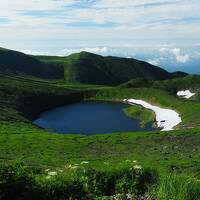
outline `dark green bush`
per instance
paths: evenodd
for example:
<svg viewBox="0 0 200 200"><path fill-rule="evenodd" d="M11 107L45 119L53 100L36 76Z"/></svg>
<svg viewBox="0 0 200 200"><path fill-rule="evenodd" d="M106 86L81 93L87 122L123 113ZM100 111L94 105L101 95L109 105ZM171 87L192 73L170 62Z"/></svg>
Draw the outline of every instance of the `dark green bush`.
<svg viewBox="0 0 200 200"><path fill-rule="evenodd" d="M132 167L128 167L103 170L98 170L91 168L80 167L75 170L70 170L59 172L57 171L56 175L49 176L47 172L26 167L24 164L15 164L11 165L0 165L0 200L6 200L17 199L24 200L32 200L36 199L47 200L61 200L67 199L78 200L93 199L97 197L110 196L117 194L125 194L144 195L152 185L157 184L158 174L152 170L135 169Z"/></svg>
<svg viewBox="0 0 200 200"><path fill-rule="evenodd" d="M15 200L20 199L26 199L29 195L29 194L32 189L33 177L33 173L34 171L26 167L22 164L17 163L13 165L1 165L0 168L0 199L12 200L15 199Z"/></svg>
<svg viewBox="0 0 200 200"><path fill-rule="evenodd" d="M70 179L60 176L56 177L53 177L49 180L42 179L44 180L40 181L37 181L34 186L33 191L33 192L35 195L35 199L48 200L60 200L62 199L83 200L88 196L86 192L84 190L82 183L77 179Z"/></svg>
<svg viewBox="0 0 200 200"><path fill-rule="evenodd" d="M158 175L154 170L146 169L148 170L136 169L128 167L127 168L109 171L98 171L93 169L89 169L85 170L83 175L82 176L82 183L84 184L85 188L85 189L88 193L92 193L96 196L106 196L113 195L117 193L125 194L129 193L140 194L145 194L148 190L149 187L157 183L158 181Z"/></svg>

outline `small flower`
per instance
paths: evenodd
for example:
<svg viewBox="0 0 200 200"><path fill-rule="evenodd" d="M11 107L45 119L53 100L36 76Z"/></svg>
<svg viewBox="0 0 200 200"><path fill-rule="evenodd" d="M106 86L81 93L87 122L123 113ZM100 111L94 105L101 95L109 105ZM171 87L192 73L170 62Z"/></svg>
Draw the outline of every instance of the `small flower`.
<svg viewBox="0 0 200 200"><path fill-rule="evenodd" d="M136 160L131 161L134 163L135 163L138 161Z"/></svg>
<svg viewBox="0 0 200 200"><path fill-rule="evenodd" d="M82 161L81 164L88 164L90 162L86 161Z"/></svg>
<svg viewBox="0 0 200 200"><path fill-rule="evenodd" d="M57 172L55 171L51 171L53 172L48 172L48 175L51 176L56 176L57 174Z"/></svg>
<svg viewBox="0 0 200 200"><path fill-rule="evenodd" d="M134 169L142 169L142 166L138 165L133 166Z"/></svg>
<svg viewBox="0 0 200 200"><path fill-rule="evenodd" d="M72 167L71 163L70 165L65 165L65 169L66 167L67 169Z"/></svg>

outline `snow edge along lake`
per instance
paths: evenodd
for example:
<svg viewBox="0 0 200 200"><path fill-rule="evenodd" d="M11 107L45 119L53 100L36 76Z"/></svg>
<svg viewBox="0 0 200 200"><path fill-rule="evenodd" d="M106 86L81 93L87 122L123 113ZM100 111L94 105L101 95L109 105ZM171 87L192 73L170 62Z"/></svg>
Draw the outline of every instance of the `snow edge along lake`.
<svg viewBox="0 0 200 200"><path fill-rule="evenodd" d="M147 102L142 100L132 99L124 99L123 102L125 102L131 105L135 105L134 104L143 106L144 107L151 110L155 113L156 117L157 126L159 129L160 127L162 131L167 131L174 130L174 127L178 125L178 124L182 122L182 120L178 113L175 111L174 110L161 108L157 106L152 105Z"/></svg>

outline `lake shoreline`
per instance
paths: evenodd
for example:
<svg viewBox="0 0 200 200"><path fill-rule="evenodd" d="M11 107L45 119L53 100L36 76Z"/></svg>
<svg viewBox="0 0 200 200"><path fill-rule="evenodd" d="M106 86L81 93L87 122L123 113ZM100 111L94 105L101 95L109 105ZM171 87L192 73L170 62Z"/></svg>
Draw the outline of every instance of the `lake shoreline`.
<svg viewBox="0 0 200 200"><path fill-rule="evenodd" d="M157 126L158 128L162 128L161 131L167 131L174 130L174 126L175 127L182 122L182 120L178 113L175 111L171 109L160 108L160 107L152 105L145 101L136 99L125 99L122 101L130 105L140 105L146 108L151 110L155 113L156 117Z"/></svg>
<svg viewBox="0 0 200 200"><path fill-rule="evenodd" d="M82 101L78 103L72 104L56 108L43 113L37 120L33 121L34 124L40 127L50 130L54 130L53 132L61 133L66 134L81 134L88 135L121 132L151 131L158 130L153 126L152 121L147 123L146 126L142 127L140 125L140 119L134 118L128 116L124 114L123 108L127 106L123 101L115 102L117 101L96 101L90 100L88 101Z"/></svg>

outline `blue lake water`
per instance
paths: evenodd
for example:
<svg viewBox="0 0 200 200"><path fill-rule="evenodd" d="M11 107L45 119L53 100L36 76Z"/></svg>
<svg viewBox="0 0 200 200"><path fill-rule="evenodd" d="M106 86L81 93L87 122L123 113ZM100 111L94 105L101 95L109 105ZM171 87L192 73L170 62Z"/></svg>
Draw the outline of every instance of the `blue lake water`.
<svg viewBox="0 0 200 200"><path fill-rule="evenodd" d="M141 128L138 120L127 117L124 113L122 109L128 106L122 103L108 102L89 102L85 101L87 102L82 102L59 107L43 113L39 117L39 118L34 121L34 124L46 129L50 129L52 131L57 133L74 134L83 134L85 135L100 134L118 132L139 131L142 130L154 130L152 123L148 123L145 128Z"/></svg>

